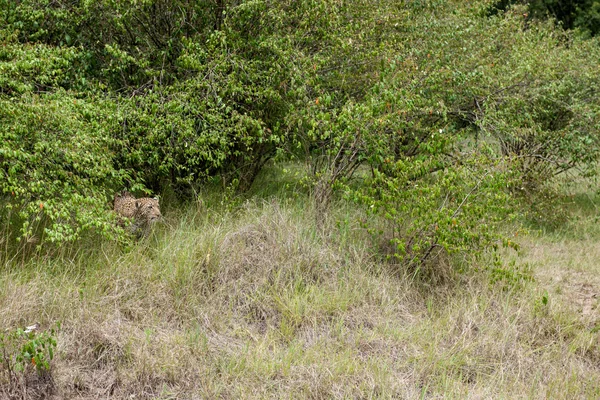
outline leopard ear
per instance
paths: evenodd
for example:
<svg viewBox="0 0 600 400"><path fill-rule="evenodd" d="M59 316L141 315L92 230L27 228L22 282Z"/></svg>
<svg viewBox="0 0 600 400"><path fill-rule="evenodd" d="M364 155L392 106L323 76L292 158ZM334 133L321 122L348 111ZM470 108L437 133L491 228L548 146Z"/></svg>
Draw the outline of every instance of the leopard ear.
<svg viewBox="0 0 600 400"><path fill-rule="evenodd" d="M141 206L139 201L137 199L135 202L135 206L136 208L140 208L140 206Z"/></svg>

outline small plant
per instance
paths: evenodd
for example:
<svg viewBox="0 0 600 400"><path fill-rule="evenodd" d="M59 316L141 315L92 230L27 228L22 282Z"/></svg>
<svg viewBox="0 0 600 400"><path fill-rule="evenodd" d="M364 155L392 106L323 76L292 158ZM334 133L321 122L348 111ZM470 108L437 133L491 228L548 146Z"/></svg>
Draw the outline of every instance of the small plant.
<svg viewBox="0 0 600 400"><path fill-rule="evenodd" d="M550 299L548 291L544 290L541 294L541 296L534 299L533 306L533 316L541 320L551 317L551 312Z"/></svg>
<svg viewBox="0 0 600 400"><path fill-rule="evenodd" d="M524 266L519 266L513 261L506 266L498 255L495 253L493 265L489 267L489 282L493 285L499 285L502 290L509 290L517 288L521 290L526 282L534 282L534 277L531 271L532 269L530 265L526 263Z"/></svg>
<svg viewBox="0 0 600 400"><path fill-rule="evenodd" d="M0 394L10 399L15 398L26 398L28 393L36 392L48 394L53 389L53 381L50 373L51 369L50 363L53 358L57 343L55 336L55 328L47 331L38 332L35 326L24 330L20 328L0 333Z"/></svg>

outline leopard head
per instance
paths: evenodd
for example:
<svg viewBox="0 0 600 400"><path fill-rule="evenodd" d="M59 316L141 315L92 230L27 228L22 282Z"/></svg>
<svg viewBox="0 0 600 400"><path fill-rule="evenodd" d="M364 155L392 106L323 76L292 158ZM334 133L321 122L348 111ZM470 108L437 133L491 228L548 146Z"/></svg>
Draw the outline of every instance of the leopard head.
<svg viewBox="0 0 600 400"><path fill-rule="evenodd" d="M152 223L156 222L162 218L162 215L160 211L159 201L158 198L142 198L135 200L135 205L136 209L135 218L142 221L146 223Z"/></svg>

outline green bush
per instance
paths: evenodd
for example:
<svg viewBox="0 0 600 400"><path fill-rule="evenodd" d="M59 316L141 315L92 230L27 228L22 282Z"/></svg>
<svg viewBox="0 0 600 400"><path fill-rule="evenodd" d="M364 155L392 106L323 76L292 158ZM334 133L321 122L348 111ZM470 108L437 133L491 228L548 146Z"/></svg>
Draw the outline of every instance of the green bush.
<svg viewBox="0 0 600 400"><path fill-rule="evenodd" d="M87 82L85 77L78 72L81 57L81 53L78 49L70 47L58 48L40 44L34 44L25 46L15 43L10 39L0 47L0 94L11 96L18 96L25 93L36 92L40 93L54 90L58 88L81 88Z"/></svg>
<svg viewBox="0 0 600 400"><path fill-rule="evenodd" d="M396 259L430 259L421 250L439 244L449 253L490 246L496 221L506 215L509 196L526 192L533 200L555 176L575 168L593 174L599 154L599 103L595 91L600 85L598 40L584 40L549 23L530 19L522 5L491 14L495 1L344 2L311 0L271 2L265 0L188 2L159 0L129 1L0 1L0 42L0 119L0 161L4 174L0 182L10 214L21 218L23 236L29 238L41 227L47 240L62 241L77 238L86 228L112 235L109 207L113 191L123 189L173 190L186 197L207 180L219 179L231 188L248 189L266 162L275 157L301 159L313 168L314 197L324 211L338 184L392 226ZM409 203L418 216L402 209Z"/></svg>
<svg viewBox="0 0 600 400"><path fill-rule="evenodd" d="M289 107L281 84L293 74L286 63L286 54L269 42L256 39L255 54L249 54L248 44L241 45L226 24L223 32L215 32L208 42L203 44L193 40L187 40L177 63L178 68L186 71L186 78L167 86L156 85L141 96L122 99L120 112L124 121L116 135L125 143L120 160L124 166L138 174L150 186L158 190L164 184L173 185L177 188L185 188L217 175L242 190L248 189L263 166L286 140L286 132L281 123Z"/></svg>
<svg viewBox="0 0 600 400"><path fill-rule="evenodd" d="M193 2L165 0L138 1L134 0L123 1L103 0L98 1L80 0L64 2L29 0L19 2L0 0L0 22L22 43L37 43L55 47L72 46L85 49L85 56L79 72L89 79L98 79L108 88L131 91L156 78L171 82L176 78L174 64L182 48L182 38L210 33L215 25L216 14L210 1Z"/></svg>
<svg viewBox="0 0 600 400"><path fill-rule="evenodd" d="M593 93L599 85L597 61L600 49L596 41L578 39L550 24L527 21L520 9L490 18L485 15L486 2L460 5L449 3L406 6L406 13L397 14L394 24L403 38L400 51L387 52L378 69L378 79L364 97L349 99L339 108L327 93L312 105L308 114L308 138L317 175L324 176L326 187L342 182L349 196L365 204L371 212L388 222L384 230L377 218L366 223L374 231L386 232L392 243L392 257L418 271L441 248L444 253L478 254L502 242L496 233L501 222L516 208L517 199L511 195L522 190L537 194L557 175L574 168L594 174L599 153L600 103ZM347 181L358 170L361 182ZM317 184L317 201L322 201L322 188Z"/></svg>
<svg viewBox="0 0 600 400"><path fill-rule="evenodd" d="M527 5L528 17L532 18L543 19L551 18L557 21L564 29L579 29L589 35L597 35L600 31L600 3L594 0L498 0L493 2L490 8L490 13L494 14L500 11L504 11L512 5L517 4Z"/></svg>
<svg viewBox="0 0 600 400"><path fill-rule="evenodd" d="M476 147L470 157L464 157L458 166L442 157L422 160L406 158L393 161L381 171L375 170L374 176L358 189L348 191L354 199L365 205L371 216L365 226L374 234L384 240L381 250L392 261L403 266L413 273L425 274L427 278L438 279L449 272L438 268L442 264L455 265L449 258L455 256L476 258L490 249L499 247L503 243L499 228L509 220L514 211L506 187L512 176L502 172L501 166Z"/></svg>
<svg viewBox="0 0 600 400"><path fill-rule="evenodd" d="M46 382L42 395L51 393L53 386L50 363L54 357L54 352L57 345L55 329L39 332L35 330L24 330L20 328L15 330L0 332L0 393L9 398L28 398L28 392L39 393L41 386L39 381L40 377ZM35 388L28 388L29 376L33 372L39 377Z"/></svg>
<svg viewBox="0 0 600 400"><path fill-rule="evenodd" d="M113 150L116 142L108 136L109 129L116 121L112 104L99 100L92 102L73 97L66 92L59 92L47 95L28 94L17 98L0 98L0 170L2 174L0 189L4 196L3 213L18 217L21 223L21 236L31 239L34 234L38 235L37 239L53 242L70 241L78 238L83 231L92 230L110 236L117 232L112 214L108 212L114 190L122 187L129 175L126 171L117 169L113 163Z"/></svg>

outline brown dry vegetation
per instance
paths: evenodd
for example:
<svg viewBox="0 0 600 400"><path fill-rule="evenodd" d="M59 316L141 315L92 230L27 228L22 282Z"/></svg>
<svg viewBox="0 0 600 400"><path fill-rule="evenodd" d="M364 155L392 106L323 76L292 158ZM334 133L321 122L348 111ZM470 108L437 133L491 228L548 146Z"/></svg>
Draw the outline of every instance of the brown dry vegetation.
<svg viewBox="0 0 600 400"><path fill-rule="evenodd" d="M78 399L308 398L591 398L600 396L599 292L597 237L590 211L558 233L530 234L522 239L521 254L506 250L495 263L492 257L479 263L477 270L464 273L443 285L431 286L415 281L372 254L370 239L359 226L357 212L351 205L339 202L319 225L306 197L292 200L249 201L236 208L213 205L166 210L166 224L127 252L112 243L99 243L69 256L4 262L0 276L0 326L13 328L39 321L45 328L60 320L57 357L52 361L53 397ZM567 232L576 225L579 233ZM34 386L28 396L35 398Z"/></svg>

